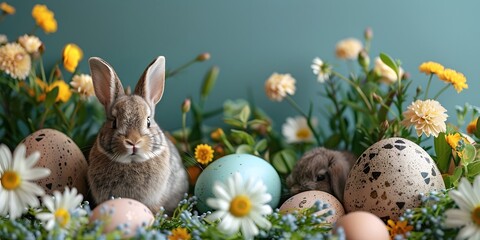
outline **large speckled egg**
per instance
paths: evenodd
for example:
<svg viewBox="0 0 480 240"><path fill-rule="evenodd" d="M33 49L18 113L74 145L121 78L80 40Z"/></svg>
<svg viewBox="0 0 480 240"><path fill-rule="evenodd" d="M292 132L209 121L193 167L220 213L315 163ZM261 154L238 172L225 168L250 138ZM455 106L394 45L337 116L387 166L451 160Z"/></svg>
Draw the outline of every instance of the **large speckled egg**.
<svg viewBox="0 0 480 240"><path fill-rule="evenodd" d="M330 210L334 213L325 219L330 223L335 223L339 218L345 214L344 208L341 203L332 195L326 192L314 190L310 191L301 192L293 196L288 199L281 205L279 209L281 213L291 213L295 211L299 211L312 207L315 203L315 202L319 201L323 204L328 204L329 208L316 212L317 215L323 214Z"/></svg>
<svg viewBox="0 0 480 240"><path fill-rule="evenodd" d="M133 199L123 198L119 198L106 201L100 204L93 210L89 222L100 221L104 223L103 233L108 233L117 230L121 230L123 238L133 237L136 233L139 226L148 227L152 225L154 221L154 217L150 209L140 202Z"/></svg>
<svg viewBox="0 0 480 240"><path fill-rule="evenodd" d="M351 240L389 240L390 236L385 224L375 215L371 213L362 211L358 211L349 213L341 217L336 223L334 230L334 232L338 232L339 227L343 228L345 235L346 239Z"/></svg>
<svg viewBox="0 0 480 240"><path fill-rule="evenodd" d="M47 194L53 194L53 191L57 190L62 192L66 186L77 188L78 192L86 196L87 193L86 176L88 166L85 157L75 142L63 133L53 129L41 129L28 136L22 141L26 146L27 155L28 155L37 150L40 154L40 158L36 165L36 166L50 169L51 173L48 177L37 180L36 183L43 187Z"/></svg>
<svg viewBox="0 0 480 240"><path fill-rule="evenodd" d="M281 183L279 175L271 165L265 160L253 155L247 154L230 154L216 160L206 167L202 172L198 178L195 186L194 193L198 200L197 208L202 212L213 210L206 204L207 198L214 198L213 190L213 186L216 181L226 183L227 179L236 172L239 172L243 179L254 178L263 181L263 182L267 188L267 192L273 197L269 204L272 208L276 208L280 200L281 188Z"/></svg>
<svg viewBox="0 0 480 240"><path fill-rule="evenodd" d="M349 173L346 184L344 194L344 204L346 212L359 211L365 211L373 213L386 222L388 219L397 220L406 209L420 206L421 202L418 196L422 193L428 193L432 191L438 191L445 188L441 174L435 163L424 149L409 140L401 138L390 138L379 141L370 147L359 157Z"/></svg>

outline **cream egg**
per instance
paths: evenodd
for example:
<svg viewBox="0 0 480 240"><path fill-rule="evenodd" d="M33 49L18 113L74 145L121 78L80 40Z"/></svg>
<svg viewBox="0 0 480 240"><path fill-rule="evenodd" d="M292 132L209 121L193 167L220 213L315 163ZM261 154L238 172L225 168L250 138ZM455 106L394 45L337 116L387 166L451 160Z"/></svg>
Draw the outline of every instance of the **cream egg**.
<svg viewBox="0 0 480 240"><path fill-rule="evenodd" d="M389 240L390 236L385 224L384 224L382 220L375 215L371 213L362 211L358 211L349 213L339 218L334 227L334 232L338 232L339 228L341 227L345 234L346 239L351 240Z"/></svg>

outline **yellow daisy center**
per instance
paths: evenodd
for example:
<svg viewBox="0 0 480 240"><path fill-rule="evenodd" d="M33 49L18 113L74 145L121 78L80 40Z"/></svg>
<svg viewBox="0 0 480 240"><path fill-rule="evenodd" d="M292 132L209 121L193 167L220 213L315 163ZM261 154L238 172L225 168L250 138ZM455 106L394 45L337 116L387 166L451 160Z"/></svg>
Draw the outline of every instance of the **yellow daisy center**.
<svg viewBox="0 0 480 240"><path fill-rule="evenodd" d="M302 139L308 139L310 137L310 133L309 129L305 128L300 128L302 129L298 129L298 131L296 133L297 138Z"/></svg>
<svg viewBox="0 0 480 240"><path fill-rule="evenodd" d="M480 225L480 205L479 205L477 206L473 209L471 216L472 220L472 221L478 225L479 227Z"/></svg>
<svg viewBox="0 0 480 240"><path fill-rule="evenodd" d="M229 210L231 214L235 216L236 217L243 217L249 214L251 209L251 202L249 198L248 197L243 195L239 195L232 199Z"/></svg>
<svg viewBox="0 0 480 240"><path fill-rule="evenodd" d="M6 189L7 190L14 190L20 186L21 182L21 178L19 174L17 172L13 171L5 171L3 175L1 177L1 181L2 187Z"/></svg>
<svg viewBox="0 0 480 240"><path fill-rule="evenodd" d="M55 211L54 215L57 222L58 223L59 223L62 228L66 227L70 220L70 216L69 212L65 209L63 208L59 208L59 209Z"/></svg>
<svg viewBox="0 0 480 240"><path fill-rule="evenodd" d="M214 154L213 156L214 151L209 145L205 144L201 144L197 146L195 150L195 157L198 162L202 164L207 164L213 160Z"/></svg>

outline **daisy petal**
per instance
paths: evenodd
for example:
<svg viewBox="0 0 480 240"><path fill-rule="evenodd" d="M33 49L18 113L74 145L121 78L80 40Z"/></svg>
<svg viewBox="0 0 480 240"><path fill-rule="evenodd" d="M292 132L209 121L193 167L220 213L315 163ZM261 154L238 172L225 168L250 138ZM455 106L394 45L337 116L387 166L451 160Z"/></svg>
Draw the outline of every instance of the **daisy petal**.
<svg viewBox="0 0 480 240"><path fill-rule="evenodd" d="M475 234L477 230L478 231L480 230L472 224L470 224L461 229L458 234L456 238L459 239L465 239L469 238Z"/></svg>

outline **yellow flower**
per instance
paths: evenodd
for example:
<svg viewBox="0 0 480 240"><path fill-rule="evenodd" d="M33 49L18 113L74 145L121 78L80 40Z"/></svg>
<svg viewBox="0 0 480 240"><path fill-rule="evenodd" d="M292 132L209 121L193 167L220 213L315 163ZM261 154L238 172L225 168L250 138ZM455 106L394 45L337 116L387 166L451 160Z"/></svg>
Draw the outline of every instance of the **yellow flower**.
<svg viewBox="0 0 480 240"><path fill-rule="evenodd" d="M27 77L30 72L31 68L31 60L30 56L26 51L20 44L16 43L9 43L0 47L0 70L3 71L12 77L18 79L23 80Z"/></svg>
<svg viewBox="0 0 480 240"><path fill-rule="evenodd" d="M170 240L187 240L191 239L191 235L189 234L187 229L185 228L179 227L175 229L173 229L171 235L167 238Z"/></svg>
<svg viewBox="0 0 480 240"><path fill-rule="evenodd" d="M438 75L439 78L444 81L453 85L457 92L458 93L459 93L464 89L468 89L468 85L466 82L467 80L465 76L461 73L451 69L445 69L442 73Z"/></svg>
<svg viewBox="0 0 480 240"><path fill-rule="evenodd" d="M267 80L265 84L265 89L267 97L275 101L282 101L284 97L288 96L287 95L287 94L292 95L294 94L296 89L295 84L296 80L289 74L283 74L273 73Z"/></svg>
<svg viewBox="0 0 480 240"><path fill-rule="evenodd" d="M220 141L222 136L224 135L224 131L220 128L217 128L215 131L211 132L210 136L211 136L212 139L216 141Z"/></svg>
<svg viewBox="0 0 480 240"><path fill-rule="evenodd" d="M52 33L57 31L57 22L55 18L54 17L54 13L47 8L46 5L36 4L32 10L32 16L35 20L37 25L41 27L46 33Z"/></svg>
<svg viewBox="0 0 480 240"><path fill-rule="evenodd" d="M458 147L459 142L462 138L461 134L457 133L453 134L447 134L445 137L446 141L450 146L453 150L457 150L457 145Z"/></svg>
<svg viewBox="0 0 480 240"><path fill-rule="evenodd" d="M92 79L91 75L86 74L82 74L73 76L71 83L70 84L74 89L74 91L78 93L83 97L87 98L95 95Z"/></svg>
<svg viewBox="0 0 480 240"><path fill-rule="evenodd" d="M478 118L476 118L473 120L467 125L466 130L468 134L474 134L477 130L477 126L476 128L477 124Z"/></svg>
<svg viewBox="0 0 480 240"><path fill-rule="evenodd" d="M58 94L56 100L56 102L67 102L70 98L72 94L69 85L62 80L56 80L58 81L54 81L51 85L48 86L47 91L48 92L52 91L55 87L58 87Z"/></svg>
<svg viewBox="0 0 480 240"><path fill-rule="evenodd" d="M83 57L83 51L75 44L69 43L71 44L67 44L63 50L63 61L65 69L70 72L74 72L77 67L79 62Z"/></svg>
<svg viewBox="0 0 480 240"><path fill-rule="evenodd" d="M407 233L413 230L413 226L411 226L407 225L407 221L399 221L395 223L393 220L388 220L387 223L387 230L389 231L391 240L392 239L395 239L395 236L400 235L402 235L404 238L407 237L406 234Z"/></svg>
<svg viewBox="0 0 480 240"><path fill-rule="evenodd" d="M419 67L419 71L424 73L428 75L433 74L441 74L444 70L444 66L438 63L430 61L422 63Z"/></svg>
<svg viewBox="0 0 480 240"><path fill-rule="evenodd" d="M341 59L345 60L352 59L357 59L359 52L363 49L363 45L362 44L358 39L352 38L347 38L337 43L336 48L336 56Z"/></svg>
<svg viewBox="0 0 480 240"><path fill-rule="evenodd" d="M446 126L445 122L448 116L445 112L447 111L440 103L434 100L429 99L425 100L418 100L412 103L402 115L406 118L400 123L406 127L414 126L416 130L417 135L421 136L423 132L428 137L431 135L437 137L439 132L446 132Z"/></svg>
<svg viewBox="0 0 480 240"><path fill-rule="evenodd" d="M5 2L1 2L3 3L0 3L0 10L5 14L11 15L15 14L16 11L14 7Z"/></svg>
<svg viewBox="0 0 480 240"><path fill-rule="evenodd" d="M213 160L214 154L213 156L214 150L209 145L205 144L199 144L201 145L197 145L195 149L195 158L199 163L203 164L207 164Z"/></svg>

